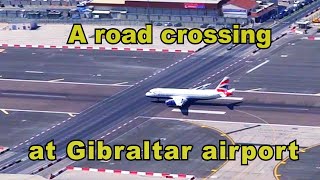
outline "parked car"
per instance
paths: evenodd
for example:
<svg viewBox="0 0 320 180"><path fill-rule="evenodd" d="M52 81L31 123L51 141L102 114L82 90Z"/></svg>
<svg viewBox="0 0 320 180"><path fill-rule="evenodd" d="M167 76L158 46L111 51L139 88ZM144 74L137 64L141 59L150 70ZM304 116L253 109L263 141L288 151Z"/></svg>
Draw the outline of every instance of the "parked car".
<svg viewBox="0 0 320 180"><path fill-rule="evenodd" d="M168 27L170 26L174 26L173 25L171 22L167 22L163 25Z"/></svg>
<svg viewBox="0 0 320 180"><path fill-rule="evenodd" d="M178 22L180 23L176 23L175 22L174 27L181 27L182 25L182 23Z"/></svg>
<svg viewBox="0 0 320 180"><path fill-rule="evenodd" d="M214 25L212 24L210 24L206 27L209 28L214 28Z"/></svg>
<svg viewBox="0 0 320 180"><path fill-rule="evenodd" d="M200 27L201 28L208 28L206 27L210 24L207 23L203 23L205 24L201 24Z"/></svg>
<svg viewBox="0 0 320 180"><path fill-rule="evenodd" d="M158 22L154 23L155 26L162 26L162 23Z"/></svg>

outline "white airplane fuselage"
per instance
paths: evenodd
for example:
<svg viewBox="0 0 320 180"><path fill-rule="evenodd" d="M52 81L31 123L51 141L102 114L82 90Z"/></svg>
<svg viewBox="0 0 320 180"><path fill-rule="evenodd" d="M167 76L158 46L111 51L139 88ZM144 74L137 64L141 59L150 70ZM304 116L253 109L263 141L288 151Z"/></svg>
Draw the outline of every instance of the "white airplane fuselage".
<svg viewBox="0 0 320 180"><path fill-rule="evenodd" d="M189 99L201 99L206 100L220 98L221 96L219 92L218 92L214 89L197 90L195 89L183 89L165 88L155 88L146 93L147 98L148 97L155 98L170 98L174 96L181 96L185 97Z"/></svg>

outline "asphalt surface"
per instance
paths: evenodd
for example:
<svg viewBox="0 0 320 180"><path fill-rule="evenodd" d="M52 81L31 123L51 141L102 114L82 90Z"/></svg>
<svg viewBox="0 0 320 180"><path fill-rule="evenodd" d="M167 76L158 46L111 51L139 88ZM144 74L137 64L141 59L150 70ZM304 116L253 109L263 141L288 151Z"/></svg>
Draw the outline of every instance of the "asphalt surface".
<svg viewBox="0 0 320 180"><path fill-rule="evenodd" d="M319 163L320 151L320 147L316 145L316 147L310 149L303 153L299 153L299 160L297 161L288 160L287 159L286 164L280 166L278 170L278 172L281 176L281 180L285 180L310 179L316 179L320 176L319 167L320 169Z"/></svg>
<svg viewBox="0 0 320 180"><path fill-rule="evenodd" d="M211 169L217 169L226 161L205 161L201 160L202 148L205 145L211 144L218 147L219 143L219 140L226 140L228 144L232 143L225 137L221 137L220 133L214 130L207 128L205 128L185 122L157 119L146 120L145 118L138 118L137 121L145 121L144 123L140 125L111 142L105 139L105 143L111 145L118 145L123 144L127 145L134 144L142 147L143 140L150 139L152 143L159 139L161 143L164 146L172 144L180 146L189 144L193 145L193 149L189 154L189 161L157 161L153 159L144 161L127 161L123 152L122 161L109 160L111 161L81 161L73 164L72 166L79 167L84 167L112 169L117 169L133 171L168 173L178 174L186 172L197 177L207 177L212 173ZM150 157L154 156L151 153Z"/></svg>
<svg viewBox="0 0 320 180"><path fill-rule="evenodd" d="M198 80L205 77L215 71L233 62L246 52L251 45L242 45L219 57L216 55L225 51L226 46L219 46L216 50L214 47L210 47L179 63L152 77L147 79L140 83L114 96L99 103L81 114L61 128L51 132L45 136L33 139L32 144L45 144L50 140L55 139L58 148L57 155L63 155L65 146L70 140L77 139L82 139L84 140L98 136L107 130L113 127L137 116L152 112L157 113L163 111L165 107L161 108L156 108L151 104L150 100L144 97L145 92L151 88L156 87L188 87ZM7 173L17 173L36 163L28 160L25 160L1 171ZM284 20L292 23L296 18L300 18L318 6L320 2L316 2L311 6L304 8L304 12L299 12L293 16ZM10 162L26 157L26 151L28 147L23 146L17 150L21 153L0 163L1 167ZM228 75L241 67L242 62L221 73L213 78L217 81L220 80L223 76ZM281 30L285 30L288 24L285 23L273 28L274 32ZM200 62L199 59L205 59Z"/></svg>
<svg viewBox="0 0 320 180"><path fill-rule="evenodd" d="M0 115L0 146L13 147L18 144L24 142L28 138L34 136L38 133L45 131L50 127L70 117L68 114L63 114L41 113L19 112L10 112L10 110L8 115L1 112Z"/></svg>
<svg viewBox="0 0 320 180"><path fill-rule="evenodd" d="M0 52L0 104L1 114L0 146L9 147L14 151L18 146L25 145L30 145L29 142L34 138L62 125L71 117L100 101L120 92L129 87L128 82L132 83L144 76L151 74L161 69L187 55L182 53L180 54L166 53L144 53L134 52L132 57L126 52L119 52L119 58L110 60L116 57L116 53L109 51L104 52L100 51L95 52L74 50L67 51L63 50L33 49L20 49L8 48ZM158 57L152 57L156 54ZM96 75L93 73L101 73Z"/></svg>
<svg viewBox="0 0 320 180"><path fill-rule="evenodd" d="M151 117L160 117L164 119L168 118L171 119L188 119L201 120L233 122L263 123L278 124L286 125L309 126L320 126L320 122L318 121L318 117L320 114L320 108L311 108L299 107L291 105L277 105L279 106L272 105L256 104L244 103L231 107L224 104L218 104L206 102L207 103L199 103L195 104L188 108L188 115L182 115L181 111L175 111L176 108L168 108L164 111L158 114L155 114ZM210 114L210 112L223 112L226 114ZM150 117L147 113L145 117ZM205 111L203 112L196 112L198 111Z"/></svg>
<svg viewBox="0 0 320 180"><path fill-rule="evenodd" d="M260 91L290 92L295 93L320 93L320 86L318 78L320 74L318 70L320 66L319 58L320 52L319 53L320 41L312 41L297 39L291 41L285 46L280 47L273 52L270 56L259 60L258 62L251 64L249 63L255 58L247 59L249 65L248 71L234 78L237 80L234 84L235 89L241 89L245 90L252 89L260 89ZM254 70L248 73L247 72L268 60L269 62Z"/></svg>
<svg viewBox="0 0 320 180"><path fill-rule="evenodd" d="M144 78L181 59L188 55L184 53L167 53L155 52L151 53L139 52L115 51L101 51L79 50L57 49L38 49L34 48L30 49L26 48L21 49L7 48L6 51L1 53L0 66L0 74L2 78L11 79L23 79L42 80L46 81L59 79L63 78L65 82L101 83L106 84L123 83L129 85Z"/></svg>

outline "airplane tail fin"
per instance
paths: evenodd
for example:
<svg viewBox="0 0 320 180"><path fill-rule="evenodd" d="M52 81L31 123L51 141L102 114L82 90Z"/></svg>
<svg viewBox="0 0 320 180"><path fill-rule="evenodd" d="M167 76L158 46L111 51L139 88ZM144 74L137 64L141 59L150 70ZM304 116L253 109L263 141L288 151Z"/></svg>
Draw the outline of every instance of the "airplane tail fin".
<svg viewBox="0 0 320 180"><path fill-rule="evenodd" d="M224 96L231 96L235 90L234 88L230 89L230 81L229 77L224 77L217 87L216 86L216 90L219 92L222 92Z"/></svg>

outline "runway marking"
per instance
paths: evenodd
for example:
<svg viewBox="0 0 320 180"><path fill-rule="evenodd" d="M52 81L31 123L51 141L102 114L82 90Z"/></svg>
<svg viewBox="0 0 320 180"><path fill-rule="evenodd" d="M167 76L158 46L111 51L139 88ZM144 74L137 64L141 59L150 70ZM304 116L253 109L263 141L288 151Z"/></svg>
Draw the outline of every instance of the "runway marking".
<svg viewBox="0 0 320 180"><path fill-rule="evenodd" d="M250 73L255 70L259 68L269 62L269 60L266 60L266 61L260 64L246 72L247 74Z"/></svg>
<svg viewBox="0 0 320 180"><path fill-rule="evenodd" d="M48 83L65 84L81 85L85 85L102 86L132 86L130 85L124 85L108 84L91 83L72 82L68 82L64 81L63 82L59 81L52 82L48 81L38 80L32 80L16 79L8 79L0 78L0 81L5 81L22 82L26 82L43 83Z"/></svg>
<svg viewBox="0 0 320 180"><path fill-rule="evenodd" d="M50 80L47 82L54 82L63 81L65 79L63 78L59 79Z"/></svg>
<svg viewBox="0 0 320 180"><path fill-rule="evenodd" d="M262 89L263 88L257 88L248 90L246 91L258 91Z"/></svg>
<svg viewBox="0 0 320 180"><path fill-rule="evenodd" d="M38 97L46 97L51 98L49 97L56 98L66 98L66 96L52 95L35 94L20 93L0 93L3 95L8 95L19 96L23 96Z"/></svg>
<svg viewBox="0 0 320 180"><path fill-rule="evenodd" d="M320 96L320 94L311 94L301 93L297 93L281 92L277 92L261 91L256 91L240 90L235 90L235 92L253 93L268 94L286 95L304 96Z"/></svg>
<svg viewBox="0 0 320 180"><path fill-rule="evenodd" d="M53 129L57 126L61 125L61 124L66 122L66 120L62 120L64 121L58 123L55 125L54 125L50 128L46 129L46 131L41 131L43 132L36 134L38 135L33 136L30 138L24 141L26 142L22 143L21 143L13 148L14 149L22 145L27 142L32 140L33 139L35 138L33 137L38 137L42 134L44 134L44 133L49 131ZM66 119L69 120L73 118L71 118ZM74 113L77 114L79 113Z"/></svg>
<svg viewBox="0 0 320 180"><path fill-rule="evenodd" d="M76 116L72 113L68 113L69 116L74 117Z"/></svg>
<svg viewBox="0 0 320 180"><path fill-rule="evenodd" d="M78 114L80 113L70 112L52 111L48 111L36 110L20 109L0 109L1 111L3 110L7 111L20 112L31 112L40 113L44 113L59 114L66 114L70 113L74 114Z"/></svg>
<svg viewBox="0 0 320 180"><path fill-rule="evenodd" d="M192 119L174 118L169 117L149 116L140 116L140 118L156 119L163 120L168 120L185 121L193 121L204 122L208 122L230 124L238 124L253 125L270 126L288 127L296 127L307 128L311 128L320 129L320 126L312 126L298 125L280 124L273 124L267 123L269 124L261 123L257 123L243 122L225 121L218 121L202 119Z"/></svg>
<svg viewBox="0 0 320 180"><path fill-rule="evenodd" d="M273 109L277 109L288 110L296 110L307 111L310 110L306 108L302 108L286 107L280 107L274 106L270 107L266 106L255 106L245 105L241 105L241 107L244 107L257 108Z"/></svg>
<svg viewBox="0 0 320 180"><path fill-rule="evenodd" d="M227 112L221 111L213 111L199 110L188 110L188 112L204 114L218 114L222 115L226 113ZM173 109L172 112L181 112L181 110L179 109Z"/></svg>
<svg viewBox="0 0 320 180"><path fill-rule="evenodd" d="M4 114L8 115L9 113L4 109L0 109Z"/></svg>
<svg viewBox="0 0 320 180"><path fill-rule="evenodd" d="M45 72L39 71L24 71L27 73L32 73L39 74L43 74Z"/></svg>

